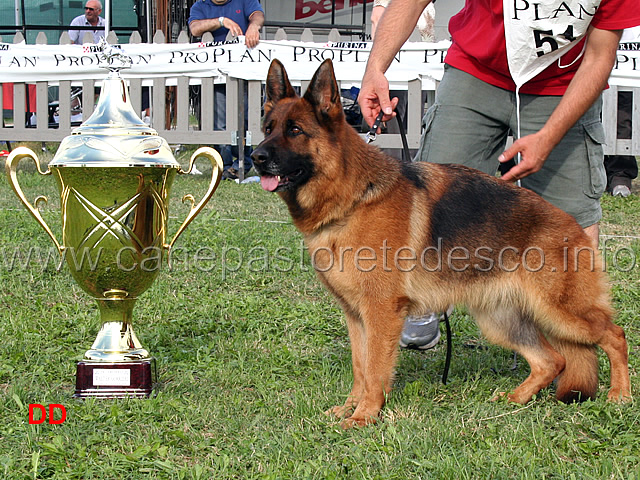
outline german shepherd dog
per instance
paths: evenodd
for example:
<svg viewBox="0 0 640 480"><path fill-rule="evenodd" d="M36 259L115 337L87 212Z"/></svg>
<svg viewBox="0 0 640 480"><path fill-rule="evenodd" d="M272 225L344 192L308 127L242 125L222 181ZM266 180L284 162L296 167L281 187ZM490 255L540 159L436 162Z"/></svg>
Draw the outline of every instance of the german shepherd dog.
<svg viewBox="0 0 640 480"><path fill-rule="evenodd" d="M401 162L366 144L345 119L331 60L321 63L302 98L295 93L283 65L274 59L268 72L263 122L264 140L251 155L265 191L275 191L286 203L294 223L302 234L318 276L343 307L352 349L353 387L345 403L326 412L342 418L343 428L374 423L392 386L400 336L406 315L446 310L449 305L464 303L489 341L518 352L530 365L530 375L507 396L510 401L524 404L556 379L556 398L566 402L594 397L598 388L598 364L595 345L601 347L611 361L611 386L607 397L613 402L631 399L627 346L623 329L613 323L608 288L594 244L572 217L525 189L462 166Z"/></svg>

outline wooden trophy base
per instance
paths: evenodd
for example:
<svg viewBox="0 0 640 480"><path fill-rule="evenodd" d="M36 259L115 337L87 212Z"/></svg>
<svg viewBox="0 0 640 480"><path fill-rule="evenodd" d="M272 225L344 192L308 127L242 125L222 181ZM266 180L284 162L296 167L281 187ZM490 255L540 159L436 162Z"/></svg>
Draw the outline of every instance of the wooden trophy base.
<svg viewBox="0 0 640 480"><path fill-rule="evenodd" d="M150 396L157 378L154 358L123 362L105 362L85 360L78 362L76 376L76 388L73 398L124 398L128 397L145 398Z"/></svg>

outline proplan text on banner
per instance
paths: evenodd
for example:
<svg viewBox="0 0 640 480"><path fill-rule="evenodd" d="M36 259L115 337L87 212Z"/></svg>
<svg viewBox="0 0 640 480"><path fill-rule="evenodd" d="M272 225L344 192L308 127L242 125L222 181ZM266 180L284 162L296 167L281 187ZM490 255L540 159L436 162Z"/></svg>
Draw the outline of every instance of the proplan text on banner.
<svg viewBox="0 0 640 480"><path fill-rule="evenodd" d="M291 80L295 83L310 79L320 63L329 57L333 60L337 79L345 86L360 84L370 52L371 42L339 42L319 43L288 41L261 41L257 47L248 50L241 36L237 41L183 44L124 44L119 47L132 59L131 68L122 72L123 77L149 79L157 77L214 77L216 82L224 82L225 75L246 80L265 80L270 61L279 59L291 73ZM50 83L63 80L78 81L103 78L104 72L96 45L36 45L0 43L0 82L29 82L46 81ZM393 89L406 88L406 81L421 79L425 87L442 78L445 54L451 42L444 41L439 43L411 42L404 45L390 66L387 77ZM640 88L640 49L636 43L622 45L610 80L611 84Z"/></svg>
<svg viewBox="0 0 640 480"><path fill-rule="evenodd" d="M319 43L284 41L263 41L255 48L247 49L241 36L239 41L184 44L127 44L119 46L132 60L131 68L122 71L122 77L150 79L157 77L213 77L219 82L224 82L225 75L246 80L265 80L270 62L276 58L289 67L292 72L292 82L298 82L310 79L319 64L330 57L336 66L336 73L340 81L360 84L370 52L371 42L341 42ZM0 77L3 82L24 82L99 79L105 75L96 45L29 45L21 44L0 44ZM450 42L441 42L436 44L416 43L407 44L397 55L389 72L391 82L401 82L422 77L436 79L441 77L443 69L443 59Z"/></svg>

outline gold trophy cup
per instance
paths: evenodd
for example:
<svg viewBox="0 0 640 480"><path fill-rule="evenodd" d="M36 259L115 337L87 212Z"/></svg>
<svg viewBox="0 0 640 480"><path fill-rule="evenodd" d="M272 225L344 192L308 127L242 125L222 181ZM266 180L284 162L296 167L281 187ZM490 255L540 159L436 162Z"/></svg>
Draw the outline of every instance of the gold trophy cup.
<svg viewBox="0 0 640 480"><path fill-rule="evenodd" d="M77 365L75 397L145 397L150 395L156 382L155 361L141 344L132 328L132 313L137 297L150 287L159 272L164 254L168 255L175 241L210 199L220 182L222 170L222 158L213 148L199 148L191 157L188 170L183 170L172 154L167 142L141 120L132 108L127 87L118 71L126 60L115 58L122 63L116 67L111 54L103 56L109 61L111 72L103 82L99 101L91 117L62 141L46 172L42 172L37 156L26 147L15 148L6 161L6 172L12 188L31 214L45 230L65 259L73 277L84 290L96 299L103 324L91 348ZM62 242L58 241L39 213L38 204L44 197L38 197L31 205L18 184L16 167L23 158L32 158L40 174L51 175L56 179L61 198ZM182 198L191 201L191 210L171 241L167 242L167 224L170 188L176 175L189 173L198 157L206 157L212 164L212 177L207 192L197 204L191 194Z"/></svg>

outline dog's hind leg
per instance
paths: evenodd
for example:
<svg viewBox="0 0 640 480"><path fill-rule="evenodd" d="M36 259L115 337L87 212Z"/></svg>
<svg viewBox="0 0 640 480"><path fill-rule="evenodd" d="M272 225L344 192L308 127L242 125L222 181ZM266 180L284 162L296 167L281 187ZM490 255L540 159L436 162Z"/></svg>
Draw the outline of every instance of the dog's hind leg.
<svg viewBox="0 0 640 480"><path fill-rule="evenodd" d="M600 346L609 358L611 369L611 386L608 396L608 400L617 402L631 400L631 395L628 364L628 349L624 331L612 322L611 308L594 303L590 305L581 305L581 312L578 305L571 305L571 311L565 306L549 312L550 318L554 318L554 324L549 326L549 340L566 357L567 367L558 379L557 396L559 400L569 402L595 396L597 389L597 358L594 346Z"/></svg>
<svg viewBox="0 0 640 480"><path fill-rule="evenodd" d="M628 346L625 338L625 334L622 328L610 322L608 323L604 334L598 342L598 344L605 352L609 358L611 369L611 387L608 394L608 400L614 402L623 402L631 400L631 392L628 363Z"/></svg>
<svg viewBox="0 0 640 480"><path fill-rule="evenodd" d="M565 367L565 358L553 348L536 326L529 315L524 314L515 309L501 308L492 312L480 311L471 311L482 332L489 341L517 352L527 361L530 367L530 376L511 393L507 395L509 400L516 403L525 404L542 389L548 386Z"/></svg>

